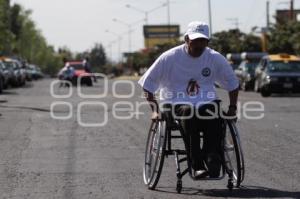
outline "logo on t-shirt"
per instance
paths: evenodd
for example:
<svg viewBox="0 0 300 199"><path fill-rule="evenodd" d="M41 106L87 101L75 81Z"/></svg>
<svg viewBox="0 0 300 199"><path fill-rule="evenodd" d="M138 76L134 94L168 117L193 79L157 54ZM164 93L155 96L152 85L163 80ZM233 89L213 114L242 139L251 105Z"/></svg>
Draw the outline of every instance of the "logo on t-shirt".
<svg viewBox="0 0 300 199"><path fill-rule="evenodd" d="M188 83L187 89L186 90L188 95L191 96L196 96L199 92L199 90L200 86L198 84L196 80L192 79L190 79Z"/></svg>
<svg viewBox="0 0 300 199"><path fill-rule="evenodd" d="M205 78L206 77L210 76L211 72L211 70L207 67L202 70L202 74Z"/></svg>

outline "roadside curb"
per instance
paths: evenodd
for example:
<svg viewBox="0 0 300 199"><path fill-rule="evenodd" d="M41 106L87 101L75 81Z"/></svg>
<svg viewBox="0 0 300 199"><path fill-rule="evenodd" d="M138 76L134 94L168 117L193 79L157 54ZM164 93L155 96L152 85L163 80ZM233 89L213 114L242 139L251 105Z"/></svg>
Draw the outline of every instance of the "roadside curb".
<svg viewBox="0 0 300 199"><path fill-rule="evenodd" d="M141 76L119 76L121 77L112 78L115 80L139 80Z"/></svg>

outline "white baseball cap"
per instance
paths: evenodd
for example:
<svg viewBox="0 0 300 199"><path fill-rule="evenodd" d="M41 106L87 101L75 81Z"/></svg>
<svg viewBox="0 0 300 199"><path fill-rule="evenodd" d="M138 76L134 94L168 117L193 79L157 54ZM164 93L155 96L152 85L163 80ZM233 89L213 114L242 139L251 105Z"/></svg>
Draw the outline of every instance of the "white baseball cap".
<svg viewBox="0 0 300 199"><path fill-rule="evenodd" d="M204 38L208 40L209 40L209 27L206 23L198 21L194 21L190 23L189 22L186 33L183 35L185 36L187 35L191 41L192 40L199 38Z"/></svg>

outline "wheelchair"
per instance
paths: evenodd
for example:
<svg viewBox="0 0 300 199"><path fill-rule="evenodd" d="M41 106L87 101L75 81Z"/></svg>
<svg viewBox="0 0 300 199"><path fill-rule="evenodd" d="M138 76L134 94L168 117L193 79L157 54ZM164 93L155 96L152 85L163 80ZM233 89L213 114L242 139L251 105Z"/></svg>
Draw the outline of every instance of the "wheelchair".
<svg viewBox="0 0 300 199"><path fill-rule="evenodd" d="M212 180L221 180L228 176L227 188L231 191L234 188L239 188L244 179L245 171L244 158L240 140L238 128L236 126L235 121L229 119L221 118L222 122L222 139L221 146L223 150L221 156L221 173L220 177L216 178L204 177L206 178L196 178L193 174L190 155L187 149L186 142L184 141L183 130L177 119L167 119L167 118L164 112L161 118L154 121L152 121L148 135L145 153L145 160L143 170L143 177L145 185L150 189L154 190L160 178L165 158L171 156L175 156L177 181L176 189L177 193L181 193L182 189L182 177L188 173L191 178L195 181ZM172 139L182 139L183 143L184 149L176 148L172 144ZM182 171L181 166L183 162L187 162L187 168ZM203 134L200 134L200 139L203 139Z"/></svg>

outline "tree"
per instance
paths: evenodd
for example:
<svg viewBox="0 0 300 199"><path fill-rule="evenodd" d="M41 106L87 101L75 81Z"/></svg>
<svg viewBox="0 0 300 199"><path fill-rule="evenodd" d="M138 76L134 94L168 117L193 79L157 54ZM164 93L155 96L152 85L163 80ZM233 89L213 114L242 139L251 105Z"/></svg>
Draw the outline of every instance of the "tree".
<svg viewBox="0 0 300 199"><path fill-rule="evenodd" d="M12 49L11 42L12 44L13 39L13 35L10 31L10 14L9 16L10 10L10 1L8 0L0 0L0 55L10 54Z"/></svg>
<svg viewBox="0 0 300 199"><path fill-rule="evenodd" d="M91 48L90 57L89 55L91 65L96 71L100 71L103 72L103 66L106 64L107 60L105 52L103 47L102 44L96 43L92 49Z"/></svg>
<svg viewBox="0 0 300 199"><path fill-rule="evenodd" d="M254 35L250 34L246 34L242 32L238 29L233 29L231 30L218 32L214 34L213 35L210 44L211 47L216 50L223 54L232 53L251 52L257 52L261 51L261 42L260 38Z"/></svg>
<svg viewBox="0 0 300 199"><path fill-rule="evenodd" d="M262 51L261 42L261 38L252 34L245 34L242 40L241 51L250 52L258 52Z"/></svg>
<svg viewBox="0 0 300 199"><path fill-rule="evenodd" d="M300 22L288 22L290 23L282 24L277 24L272 27L270 31L269 40L269 52L272 53L285 53L296 54L300 54Z"/></svg>
<svg viewBox="0 0 300 199"><path fill-rule="evenodd" d="M53 76L61 66L62 68L62 59L59 54L57 54L52 46L48 45L46 40L42 34L37 28L34 22L30 16L32 11L23 9L21 5L15 4L11 7L10 17L11 19L10 31L14 36L14 42L11 42L11 46L13 47L15 56L20 58L25 59L30 62L39 65L43 71L48 73Z"/></svg>
<svg viewBox="0 0 300 199"><path fill-rule="evenodd" d="M19 4L15 4L11 7L10 12L10 17L11 21L10 24L10 28L11 32L15 35L15 39L18 40L21 33L22 27L23 19L21 15L22 8Z"/></svg>

